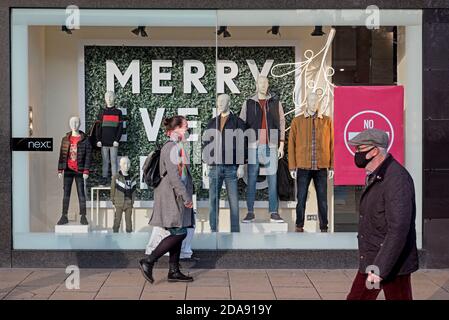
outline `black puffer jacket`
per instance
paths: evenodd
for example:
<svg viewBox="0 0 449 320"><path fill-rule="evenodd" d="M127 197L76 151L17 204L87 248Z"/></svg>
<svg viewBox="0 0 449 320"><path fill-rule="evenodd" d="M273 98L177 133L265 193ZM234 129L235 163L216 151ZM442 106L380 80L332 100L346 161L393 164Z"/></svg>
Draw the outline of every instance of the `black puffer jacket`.
<svg viewBox="0 0 449 320"><path fill-rule="evenodd" d="M79 131L81 138L77 146L77 154L78 172L82 172L90 170L91 158L91 152L92 148L87 135L83 132ZM62 171L68 169L68 164L67 162L70 145L70 140L71 132L68 132L62 139L60 148L60 152L58 164L58 171Z"/></svg>
<svg viewBox="0 0 449 320"><path fill-rule="evenodd" d="M416 214L414 183L408 171L389 154L382 164L371 175L368 183L361 197L358 241L359 245L360 260L359 271L365 273L368 266L373 265L379 267L380 277L386 280L393 278L398 275L410 274L419 268L416 240L415 220Z"/></svg>

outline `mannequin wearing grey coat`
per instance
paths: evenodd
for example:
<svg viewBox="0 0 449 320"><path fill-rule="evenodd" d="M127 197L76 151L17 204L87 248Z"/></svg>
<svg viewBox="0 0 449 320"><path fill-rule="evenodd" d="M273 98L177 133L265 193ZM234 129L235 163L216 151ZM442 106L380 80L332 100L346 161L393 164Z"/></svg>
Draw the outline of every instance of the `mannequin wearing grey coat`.
<svg viewBox="0 0 449 320"><path fill-rule="evenodd" d="M160 162L160 172L163 177L161 183L154 189L154 202L153 213L149 223L150 225L165 228L172 228L189 227L193 225L192 216L192 209L185 207L185 203L192 201L193 187L193 183L189 164L187 164L187 172L188 170L187 180L185 184L182 181L178 171L178 149L175 142L169 141L163 147L161 151Z"/></svg>

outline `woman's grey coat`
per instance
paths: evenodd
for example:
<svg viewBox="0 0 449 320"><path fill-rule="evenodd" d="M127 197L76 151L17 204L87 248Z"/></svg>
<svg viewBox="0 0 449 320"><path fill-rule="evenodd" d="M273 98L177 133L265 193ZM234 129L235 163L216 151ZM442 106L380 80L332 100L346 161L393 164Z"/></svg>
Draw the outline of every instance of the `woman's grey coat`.
<svg viewBox="0 0 449 320"><path fill-rule="evenodd" d="M177 156L178 150L175 142L169 141L161 148L160 165L160 172L163 177L160 183L154 190L154 204L153 213L149 223L151 225L165 228L184 227L189 227L193 225L192 216L192 209L185 207L184 203L188 201L192 201L193 187L192 177L190 173L190 167L187 163L187 169L188 173L186 185L182 182L178 172Z"/></svg>

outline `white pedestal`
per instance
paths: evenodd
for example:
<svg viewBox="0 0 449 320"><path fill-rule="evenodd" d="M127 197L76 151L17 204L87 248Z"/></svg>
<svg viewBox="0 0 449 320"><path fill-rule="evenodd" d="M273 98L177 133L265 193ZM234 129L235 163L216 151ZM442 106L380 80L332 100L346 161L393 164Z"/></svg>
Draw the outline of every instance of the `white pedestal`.
<svg viewBox="0 0 449 320"><path fill-rule="evenodd" d="M306 213L305 216L304 227L304 231L307 232L315 233L320 231L319 226L318 214L314 213Z"/></svg>
<svg viewBox="0 0 449 320"><path fill-rule="evenodd" d="M280 223L258 222L253 222L251 223L240 223L240 232L243 233L287 233L288 231L288 224L284 222L285 223Z"/></svg>
<svg viewBox="0 0 449 320"><path fill-rule="evenodd" d="M58 234L64 233L62 234L83 233L89 233L89 229L90 229L89 225L82 225L74 223L68 223L70 224L62 225L55 225L55 233L60 233Z"/></svg>

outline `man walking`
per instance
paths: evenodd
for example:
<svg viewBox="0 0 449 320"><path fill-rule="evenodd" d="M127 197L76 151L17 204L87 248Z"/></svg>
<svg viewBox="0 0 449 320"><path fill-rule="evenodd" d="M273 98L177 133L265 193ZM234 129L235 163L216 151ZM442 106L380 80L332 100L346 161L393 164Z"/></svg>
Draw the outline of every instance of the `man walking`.
<svg viewBox="0 0 449 320"><path fill-rule="evenodd" d="M375 129L370 129L362 132L349 141L349 145L356 146L355 161L356 166L366 170L366 179L365 188L361 197L359 209L360 210L358 239L359 251L359 269L347 298L349 300L375 300L383 288L386 300L412 300L411 274L418 269L418 257L416 243L415 219L416 213L414 184L412 178L406 169L395 160L387 151L389 143L388 135L383 131Z"/></svg>

